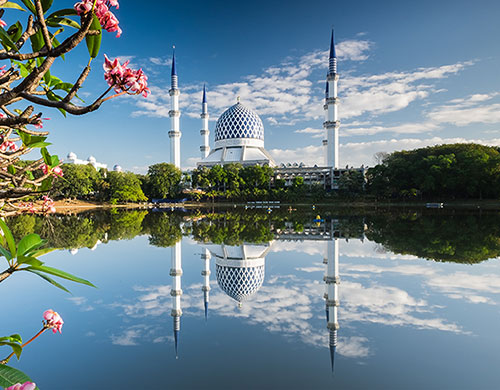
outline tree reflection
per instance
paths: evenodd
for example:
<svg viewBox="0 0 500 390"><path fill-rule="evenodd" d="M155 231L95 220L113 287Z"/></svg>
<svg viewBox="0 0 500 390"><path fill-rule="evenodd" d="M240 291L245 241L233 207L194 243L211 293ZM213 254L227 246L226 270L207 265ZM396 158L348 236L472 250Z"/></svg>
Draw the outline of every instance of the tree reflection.
<svg viewBox="0 0 500 390"><path fill-rule="evenodd" d="M139 235L148 235L150 244L161 247L171 247L185 235L192 236L196 241L239 246L243 243L261 244L288 235L291 240L294 234L300 239L300 235L321 234L332 228L346 238L366 238L380 244L388 251L399 254L407 254L437 261L476 263L500 256L500 234L499 213L432 212L410 211L374 211L349 215L331 209L322 211L324 222L314 222L317 211L289 213L284 210L273 210L272 214L263 210L226 210L220 213L150 212L142 210L94 212L77 215L52 215L48 216L22 215L8 219L7 222L17 240L26 235L34 232L47 239L49 246L62 249L93 248L98 243L113 240L131 239Z"/></svg>

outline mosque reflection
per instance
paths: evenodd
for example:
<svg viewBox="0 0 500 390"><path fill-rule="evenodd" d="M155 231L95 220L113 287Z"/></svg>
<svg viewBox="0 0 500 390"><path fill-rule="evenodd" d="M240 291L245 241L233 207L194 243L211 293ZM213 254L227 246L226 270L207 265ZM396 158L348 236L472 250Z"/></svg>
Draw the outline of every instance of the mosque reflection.
<svg viewBox="0 0 500 390"><path fill-rule="evenodd" d="M252 299L264 283L266 257L276 241L295 242L314 241L326 243L326 248L323 259L325 267L325 273L323 280L325 287L325 292L323 297L325 301L326 325L330 358L331 369L334 373L334 363L339 327L338 309L340 304L339 297L340 274L339 263L339 246L342 239L354 238L364 240L364 232L355 237L350 234L344 235L338 220L331 219L327 221L316 219L297 230L291 222L280 229L273 229L274 239L263 243L243 243L236 245L217 244L210 242L199 242L202 248L201 259L203 263L201 274L203 278L202 290L203 294L205 319L208 319L210 283L210 260L215 260L216 279L219 288L233 300L237 306L241 308L244 302ZM172 277L172 289L171 287L174 341L176 358L178 358L178 350L182 311L181 290L182 263L181 242L179 241L171 248L172 262L170 273Z"/></svg>

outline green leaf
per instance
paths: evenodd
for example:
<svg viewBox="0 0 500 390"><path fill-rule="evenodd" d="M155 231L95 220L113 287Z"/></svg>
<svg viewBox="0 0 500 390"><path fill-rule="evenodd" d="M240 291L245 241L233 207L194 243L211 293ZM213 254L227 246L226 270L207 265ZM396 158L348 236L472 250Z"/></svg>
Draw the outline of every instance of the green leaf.
<svg viewBox="0 0 500 390"><path fill-rule="evenodd" d="M28 256L18 256L17 261L18 264L25 264L38 267L43 265L44 263L34 257Z"/></svg>
<svg viewBox="0 0 500 390"><path fill-rule="evenodd" d="M14 385L18 383L32 382L31 378L21 371L6 365L0 365L0 386L3 386L5 388ZM37 386L35 390L39 389Z"/></svg>
<svg viewBox="0 0 500 390"><path fill-rule="evenodd" d="M46 84L48 85L50 83L51 79L51 77L50 70L47 70L44 74L43 78Z"/></svg>
<svg viewBox="0 0 500 390"><path fill-rule="evenodd" d="M62 9L55 12L51 14L47 17L47 20L52 18L53 17L68 16L77 15L77 11L72 8L70 9Z"/></svg>
<svg viewBox="0 0 500 390"><path fill-rule="evenodd" d="M13 351L18 359L18 361L22 352L22 348L21 345L18 344L13 342L4 342L0 341L0 346L6 345L11 347Z"/></svg>
<svg viewBox="0 0 500 390"><path fill-rule="evenodd" d="M43 12L44 13L50 8L53 2L53 0L41 0L41 1Z"/></svg>
<svg viewBox="0 0 500 390"><path fill-rule="evenodd" d="M52 267L46 266L33 266L26 269L27 270L33 270L50 274L56 276L78 283L84 284L92 287L96 287L90 282L86 280L73 275L66 272Z"/></svg>
<svg viewBox="0 0 500 390"><path fill-rule="evenodd" d="M55 76L52 76L50 81L48 85L50 86L48 87L52 87L57 84L62 83L62 80Z"/></svg>
<svg viewBox="0 0 500 390"><path fill-rule="evenodd" d="M22 256L29 251L38 248L47 242L43 240L42 240L38 234L32 233L25 236L23 237L18 244L17 250L17 254L18 256Z"/></svg>
<svg viewBox="0 0 500 390"><path fill-rule="evenodd" d="M57 155L52 155L51 158L51 162L50 167L53 168L59 165L60 161Z"/></svg>
<svg viewBox="0 0 500 390"><path fill-rule="evenodd" d="M3 234L8 244L12 257L15 257L17 252L16 251L16 245L14 239L10 230L4 221L0 219L0 227L3 231L4 234Z"/></svg>
<svg viewBox="0 0 500 390"><path fill-rule="evenodd" d="M37 143L33 143L29 145L30 148L45 147L51 145L52 145L52 143L44 142L35 142Z"/></svg>
<svg viewBox="0 0 500 390"><path fill-rule="evenodd" d="M39 276L43 279L45 280L56 287L62 289L62 290L71 294L71 292L62 285L46 275L35 270L28 268L24 269L20 269L22 270L25 270L35 274Z"/></svg>
<svg viewBox="0 0 500 390"><path fill-rule="evenodd" d="M36 33L30 36L30 39L32 47L33 52L37 52L38 51L45 45L42 34L41 29L39 29ZM37 61L39 60L43 60L42 58L38 58Z"/></svg>
<svg viewBox="0 0 500 390"><path fill-rule="evenodd" d="M41 185L40 188L41 191L46 191L50 190L52 186L53 178L51 175L43 180Z"/></svg>
<svg viewBox="0 0 500 390"><path fill-rule="evenodd" d="M18 334L14 334L7 337L2 337L1 336L0 341L8 341L17 343L22 344L22 339L20 335Z"/></svg>
<svg viewBox="0 0 500 390"><path fill-rule="evenodd" d="M90 30L95 30L99 31L99 35L86 35L86 42L89 54L91 58L95 58L98 55L100 48L102 37L102 31L101 26L99 20L95 14L93 14L93 20L90 27Z"/></svg>
<svg viewBox="0 0 500 390"><path fill-rule="evenodd" d="M30 180L34 180L35 179L33 174L32 171L26 171L25 173Z"/></svg>
<svg viewBox="0 0 500 390"><path fill-rule="evenodd" d="M7 170L10 174L14 175L16 173L16 169L13 165L9 165L7 168Z"/></svg>
<svg viewBox="0 0 500 390"><path fill-rule="evenodd" d="M31 135L20 130L17 131L17 132L21 139L24 145L28 145L29 144L31 139Z"/></svg>
<svg viewBox="0 0 500 390"><path fill-rule="evenodd" d="M23 29L21 24L18 20L15 24L11 25L7 31L10 37L13 42L17 42L21 36L23 32Z"/></svg>
<svg viewBox="0 0 500 390"><path fill-rule="evenodd" d="M18 52L18 49L14 42L11 39L5 30L1 27L0 28L0 40L3 46L7 49L12 50Z"/></svg>
<svg viewBox="0 0 500 390"><path fill-rule="evenodd" d="M43 157L45 164L50 165L51 159L51 157L49 153L46 148L42 148L41 150L41 154Z"/></svg>
<svg viewBox="0 0 500 390"><path fill-rule="evenodd" d="M71 83L65 82L61 82L52 86L52 83L51 85L53 89L57 90L57 89L66 91L67 92L71 92L69 91L73 88L73 84Z"/></svg>
<svg viewBox="0 0 500 390"><path fill-rule="evenodd" d="M26 12L26 10L16 3L11 2L7 2L2 5L2 8L8 8L20 10Z"/></svg>
<svg viewBox="0 0 500 390"><path fill-rule="evenodd" d="M1 255L2 255L7 258L6 259L10 261L12 259L12 255L11 254L7 249L0 245L0 251Z"/></svg>
<svg viewBox="0 0 500 390"><path fill-rule="evenodd" d="M57 249L55 248L43 248L45 249L40 249L29 251L31 252L26 253L27 256L29 256L37 258L53 251Z"/></svg>
<svg viewBox="0 0 500 390"><path fill-rule="evenodd" d="M34 14L36 15L36 9L33 3L29 0L21 0L26 7Z"/></svg>
<svg viewBox="0 0 500 390"><path fill-rule="evenodd" d="M53 17L49 19L47 19L47 25L51 27L56 27L67 26L72 27L76 29L80 29L80 24L77 22L71 19L63 17Z"/></svg>

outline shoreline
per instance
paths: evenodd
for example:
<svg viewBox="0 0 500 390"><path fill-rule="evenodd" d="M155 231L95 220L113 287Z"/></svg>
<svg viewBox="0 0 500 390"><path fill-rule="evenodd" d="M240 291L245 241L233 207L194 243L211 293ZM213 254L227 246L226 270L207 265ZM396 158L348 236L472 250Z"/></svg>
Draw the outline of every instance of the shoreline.
<svg viewBox="0 0 500 390"><path fill-rule="evenodd" d="M58 214L77 214L83 212L100 209L105 210L118 208L135 210L140 209L148 210L153 208L168 209L172 208L177 209L181 208L188 209L210 209L247 208L252 210L259 209L265 210L270 206L277 208L284 209L289 207L308 208L314 206L320 208L352 208L361 209L366 208L370 209L385 208L410 208L429 209L424 201L414 202L366 201L362 201L358 200L354 201L342 200L330 202L320 202L274 203L269 203L268 201L250 202L198 202L192 201L181 203L166 203L159 205L151 203L136 203L114 204L103 202L97 202L65 199L56 201L54 205ZM454 200L452 201L443 201L443 209L477 209L500 210L500 201L494 200L480 200L460 201Z"/></svg>

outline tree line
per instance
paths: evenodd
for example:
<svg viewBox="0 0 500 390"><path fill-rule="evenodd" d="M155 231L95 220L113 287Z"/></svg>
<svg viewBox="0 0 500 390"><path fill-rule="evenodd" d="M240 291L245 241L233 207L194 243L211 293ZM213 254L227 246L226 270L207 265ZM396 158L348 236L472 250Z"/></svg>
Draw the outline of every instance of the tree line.
<svg viewBox="0 0 500 390"><path fill-rule="evenodd" d="M150 166L146 175L141 175L130 172L112 172L104 170L97 171L90 165L63 164L64 177L55 183L52 194L56 197L88 199L115 203L120 202L139 202L156 199L189 197L194 200L243 201L256 200L277 200L291 202L302 200L314 202L338 198L383 199L405 200L412 199L498 199L500 195L500 148L474 144L448 144L392 153L383 156L379 164L367 170L366 174L354 169L344 171L337 181L338 188L332 191L324 188L322 183L305 184L302 176L295 177L290 185L285 185L285 180L277 178L273 169L268 166L244 166L235 163L210 167L201 167L184 174L172 164L161 163Z"/></svg>

